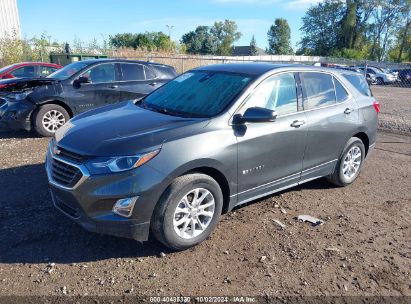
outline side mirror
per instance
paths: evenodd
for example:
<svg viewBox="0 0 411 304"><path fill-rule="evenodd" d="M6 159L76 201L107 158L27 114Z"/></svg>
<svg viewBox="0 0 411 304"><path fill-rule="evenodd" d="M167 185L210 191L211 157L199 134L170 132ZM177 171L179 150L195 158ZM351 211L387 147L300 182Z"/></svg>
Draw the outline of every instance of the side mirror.
<svg viewBox="0 0 411 304"><path fill-rule="evenodd" d="M248 122L252 122L256 123L263 122L272 122L276 120L277 116L277 112L275 111L264 108L258 107L251 107L253 108L248 108L243 115L238 114L233 117L233 123L236 124L242 124Z"/></svg>
<svg viewBox="0 0 411 304"><path fill-rule="evenodd" d="M87 77L82 76L78 78L79 79L74 80L74 85L80 88L81 84L86 84L91 83L90 79Z"/></svg>

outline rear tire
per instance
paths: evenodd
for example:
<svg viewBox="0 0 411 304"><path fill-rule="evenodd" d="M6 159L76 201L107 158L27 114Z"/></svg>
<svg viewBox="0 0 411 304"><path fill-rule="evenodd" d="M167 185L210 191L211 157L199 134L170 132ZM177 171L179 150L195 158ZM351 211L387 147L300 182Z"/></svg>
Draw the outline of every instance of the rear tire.
<svg viewBox="0 0 411 304"><path fill-rule="evenodd" d="M364 161L365 155L365 148L363 143L360 139L356 137L352 137L347 143L344 148L339 160L338 161L333 174L326 178L333 184L337 186L343 187L347 186L351 184L355 181L359 174Z"/></svg>
<svg viewBox="0 0 411 304"><path fill-rule="evenodd" d="M151 231L156 239L168 247L175 250L183 250L199 244L209 236L217 224L222 211L223 199L222 192L217 182L209 176L204 174L195 173L179 177L169 186L160 199L154 211L151 223Z"/></svg>
<svg viewBox="0 0 411 304"><path fill-rule="evenodd" d="M41 106L38 110L34 115L34 128L37 133L42 136L46 137L50 137L54 136L56 130L66 123L70 118L68 112L62 107L56 104L48 104Z"/></svg>
<svg viewBox="0 0 411 304"><path fill-rule="evenodd" d="M376 79L378 85L384 85L385 83L383 79L384 78L378 77Z"/></svg>

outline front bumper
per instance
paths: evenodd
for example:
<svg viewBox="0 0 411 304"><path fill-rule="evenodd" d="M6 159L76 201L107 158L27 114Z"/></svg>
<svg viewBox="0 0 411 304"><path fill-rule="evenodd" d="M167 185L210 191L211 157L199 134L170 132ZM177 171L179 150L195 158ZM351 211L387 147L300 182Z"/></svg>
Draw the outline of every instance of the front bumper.
<svg viewBox="0 0 411 304"><path fill-rule="evenodd" d="M32 103L26 101L12 102L9 101L5 98L0 98L0 127L8 129L17 130L23 129L28 131L32 130L31 115L35 107Z"/></svg>
<svg viewBox="0 0 411 304"><path fill-rule="evenodd" d="M167 179L164 175L148 166L144 165L140 168L125 172L105 175L84 176L74 187L70 188L60 185L53 179L52 166L52 158L59 159L59 157L48 151L46 159L46 168L49 181L51 194L55 207L67 216L76 222L88 231L134 239L138 241L147 241L149 234L151 217L156 203L167 186ZM112 209L117 200L135 196L139 197L134 207L132 215L129 219L113 213ZM75 167L80 165L72 163ZM83 166L81 170L85 170Z"/></svg>

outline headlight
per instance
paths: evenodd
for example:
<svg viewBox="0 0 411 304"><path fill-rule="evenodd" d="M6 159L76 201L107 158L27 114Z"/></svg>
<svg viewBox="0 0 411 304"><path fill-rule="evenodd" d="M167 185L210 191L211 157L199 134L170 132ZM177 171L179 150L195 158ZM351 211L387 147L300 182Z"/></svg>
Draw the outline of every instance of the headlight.
<svg viewBox="0 0 411 304"><path fill-rule="evenodd" d="M7 97L13 101L13 100L18 101L24 100L32 91L25 91L27 92L13 93L8 95Z"/></svg>
<svg viewBox="0 0 411 304"><path fill-rule="evenodd" d="M154 151L143 154L136 155L132 156L108 157L99 157L88 163L86 165L91 174L103 174L119 172L127 171L141 166L149 161L157 155L160 151L160 149Z"/></svg>

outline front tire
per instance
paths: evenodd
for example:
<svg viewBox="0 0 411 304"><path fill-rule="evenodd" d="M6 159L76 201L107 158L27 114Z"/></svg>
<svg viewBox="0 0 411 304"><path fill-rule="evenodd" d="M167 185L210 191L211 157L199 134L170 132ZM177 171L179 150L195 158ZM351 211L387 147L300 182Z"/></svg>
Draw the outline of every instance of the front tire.
<svg viewBox="0 0 411 304"><path fill-rule="evenodd" d="M334 173L328 177L328 180L335 185L342 187L348 186L353 183L359 174L365 158L365 148L363 143L360 139L356 137L352 137L347 143L341 155L339 160L336 165Z"/></svg>
<svg viewBox="0 0 411 304"><path fill-rule="evenodd" d="M155 238L168 247L175 250L183 250L199 244L209 236L217 224L222 211L223 201L223 197L222 192L217 182L209 176L204 174L195 173L179 177L170 185L160 199L154 211L153 217L151 225L151 230Z"/></svg>
<svg viewBox="0 0 411 304"><path fill-rule="evenodd" d="M62 107L58 105L54 104L47 104L42 106L41 106L34 116L34 128L37 133L42 136L47 137L52 137L58 128L64 125L70 118L68 112Z"/></svg>
<svg viewBox="0 0 411 304"><path fill-rule="evenodd" d="M377 85L384 85L385 83L383 78L381 77L377 77L376 82L377 80Z"/></svg>

